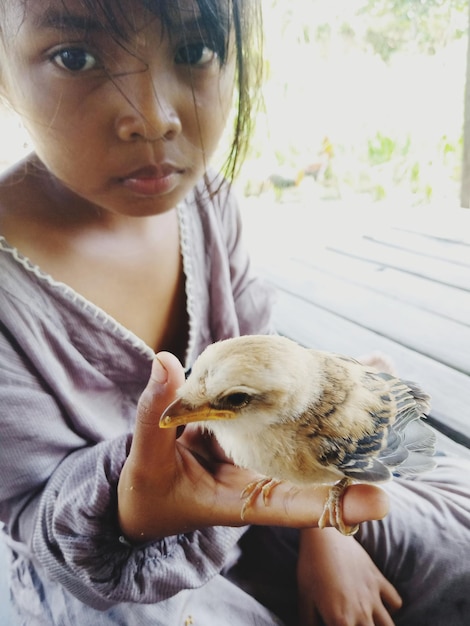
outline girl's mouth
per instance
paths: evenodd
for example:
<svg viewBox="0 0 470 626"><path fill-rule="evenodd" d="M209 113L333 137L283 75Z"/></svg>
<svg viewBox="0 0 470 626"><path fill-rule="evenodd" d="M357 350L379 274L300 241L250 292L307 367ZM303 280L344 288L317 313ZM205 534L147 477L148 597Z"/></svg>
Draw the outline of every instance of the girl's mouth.
<svg viewBox="0 0 470 626"><path fill-rule="evenodd" d="M168 193L174 189L178 183L178 178L184 171L170 164L162 163L164 164L147 166L139 169L119 179L123 186L135 193L139 195L151 196L154 195L160 195Z"/></svg>

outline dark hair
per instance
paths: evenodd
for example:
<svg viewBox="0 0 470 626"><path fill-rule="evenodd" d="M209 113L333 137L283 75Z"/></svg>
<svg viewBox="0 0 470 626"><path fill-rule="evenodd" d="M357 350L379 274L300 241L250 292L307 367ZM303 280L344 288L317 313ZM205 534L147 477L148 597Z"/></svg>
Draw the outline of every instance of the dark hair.
<svg viewBox="0 0 470 626"><path fill-rule="evenodd" d="M260 99L260 90L262 75L262 21L260 0L194 0L194 5L184 0L134 0L156 15L161 20L162 28L174 33L183 19L185 11L198 9L200 16L199 20L212 47L217 53L222 66L226 63L231 34L234 34L236 58L236 112L232 137L227 157L222 169L226 178L231 181L237 174L248 149L253 129L254 114ZM122 0L81 0L83 6L91 13L99 13L104 27L114 37L125 45L127 28L132 26L125 4ZM26 11L27 0L23 0Z"/></svg>

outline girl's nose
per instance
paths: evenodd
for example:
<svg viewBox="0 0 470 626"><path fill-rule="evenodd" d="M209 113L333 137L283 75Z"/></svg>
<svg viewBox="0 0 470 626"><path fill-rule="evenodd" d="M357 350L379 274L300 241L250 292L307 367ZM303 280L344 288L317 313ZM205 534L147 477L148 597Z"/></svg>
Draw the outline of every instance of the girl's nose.
<svg viewBox="0 0 470 626"><path fill-rule="evenodd" d="M174 104L176 95L174 85L169 84L169 81L156 81L152 79L151 71L147 70L126 77L124 84L120 85L121 99L122 105L115 122L116 132L119 138L124 141L131 141L142 140L152 142L162 139L167 140L173 140L181 131L182 127L180 117Z"/></svg>

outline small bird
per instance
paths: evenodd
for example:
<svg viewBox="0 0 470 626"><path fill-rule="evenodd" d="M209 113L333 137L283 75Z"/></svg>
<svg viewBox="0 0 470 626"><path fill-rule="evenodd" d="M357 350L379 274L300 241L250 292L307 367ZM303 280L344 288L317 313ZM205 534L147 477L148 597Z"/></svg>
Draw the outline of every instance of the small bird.
<svg viewBox="0 0 470 626"><path fill-rule="evenodd" d="M195 362L190 375L178 391L176 400L163 412L159 423L162 428L176 427L192 422L199 422L214 435L227 455L238 466L251 469L264 477L248 485L243 492L242 518L261 494L266 505L273 488L283 480L298 485L323 484L333 485L318 526L332 525L344 534L354 534L359 526L346 526L342 513L342 497L346 488L354 481L369 483L389 481L393 476L411 477L434 467L435 432L422 421L430 409L430 397L415 384L365 365L349 357L306 348L285 337L253 335L224 340L208 346Z"/></svg>

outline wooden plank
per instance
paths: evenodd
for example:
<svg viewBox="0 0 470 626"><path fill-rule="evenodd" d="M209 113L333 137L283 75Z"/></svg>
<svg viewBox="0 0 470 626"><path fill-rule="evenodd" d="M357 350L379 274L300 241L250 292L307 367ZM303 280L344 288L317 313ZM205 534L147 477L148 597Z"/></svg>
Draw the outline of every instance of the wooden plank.
<svg viewBox="0 0 470 626"><path fill-rule="evenodd" d="M363 239L359 241L342 241L341 245L333 244L327 248L351 258L356 258L381 264L391 268L404 271L414 275L424 277L446 285L453 286L470 292L470 273L468 269L439 259L433 259L426 257L422 257L416 254L401 250L389 248L381 244Z"/></svg>
<svg viewBox="0 0 470 626"><path fill-rule="evenodd" d="M421 235L426 235L437 240L445 240L470 245L470 211L461 208L456 211L445 207L441 206L436 208L434 214L429 215L427 209L419 222L394 223L394 227Z"/></svg>
<svg viewBox="0 0 470 626"><path fill-rule="evenodd" d="M332 276L326 276L320 271L297 264L294 272L290 263L284 262L281 267L262 269L263 276L277 287L308 302L312 303L336 316L341 317L398 343L460 371L470 375L470 327L441 317L433 313L418 309L406 303L398 302L392 298Z"/></svg>
<svg viewBox="0 0 470 626"><path fill-rule="evenodd" d="M390 268L385 268L380 264L344 256L333 251L319 251L306 262L296 258L278 265L273 261L270 265L277 273L287 263L291 263L291 271L293 276L302 271L298 266L302 264L327 274L376 291L402 302L406 302L420 309L426 310L466 325L470 325L470 293L462 290ZM312 291L315 285L311 285Z"/></svg>
<svg viewBox="0 0 470 626"><path fill-rule="evenodd" d="M431 415L437 423L463 443L470 443L470 388L468 376L457 371L409 348L324 310L305 300L282 291L278 291L278 297L274 312L274 319L277 331L306 346L318 349L334 351L358 357L367 352L380 351L392 357L400 377L418 382L432 397L432 408Z"/></svg>
<svg viewBox="0 0 470 626"><path fill-rule="evenodd" d="M364 233L364 239L396 249L407 251L417 255L437 259L470 268L470 245L462 241L440 238L426 234L413 232L395 228L389 228L381 231L368 233Z"/></svg>

